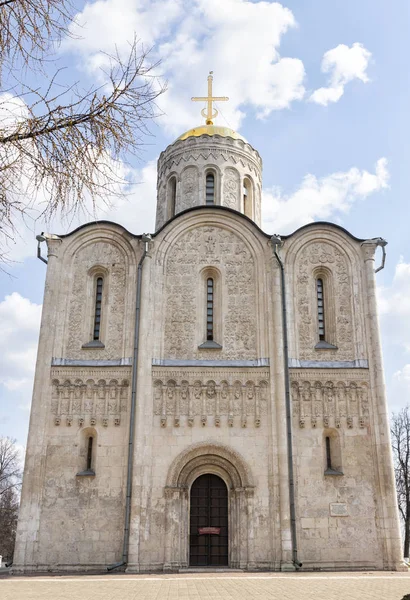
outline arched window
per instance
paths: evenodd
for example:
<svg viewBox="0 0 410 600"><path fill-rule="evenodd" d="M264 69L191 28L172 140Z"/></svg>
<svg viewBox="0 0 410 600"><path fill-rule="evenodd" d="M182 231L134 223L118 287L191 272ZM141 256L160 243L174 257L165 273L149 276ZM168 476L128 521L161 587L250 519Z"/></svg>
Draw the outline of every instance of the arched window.
<svg viewBox="0 0 410 600"><path fill-rule="evenodd" d="M243 182L243 210L245 215L251 219L253 218L253 210L252 203L253 205L252 190L252 186L251 181L246 177Z"/></svg>
<svg viewBox="0 0 410 600"><path fill-rule="evenodd" d="M101 326L102 308L103 281L103 277L97 277L96 282L95 310L94 311L94 318L93 341L100 341Z"/></svg>
<svg viewBox="0 0 410 600"><path fill-rule="evenodd" d="M87 452L86 470L91 472L93 465L93 459L92 461L93 455L93 437L91 435L88 439L87 450Z"/></svg>
<svg viewBox="0 0 410 600"><path fill-rule="evenodd" d="M325 341L325 317L324 292L323 279L318 277L316 281L317 303L318 325L318 331L319 341Z"/></svg>
<svg viewBox="0 0 410 600"><path fill-rule="evenodd" d="M327 475L343 475L342 466L341 448L340 441L340 437L337 431L329 428L324 430L323 436L324 440L325 469L324 474Z"/></svg>
<svg viewBox="0 0 410 600"><path fill-rule="evenodd" d="M168 184L168 219L171 219L174 215L175 217L176 205L176 177L171 177Z"/></svg>
<svg viewBox="0 0 410 600"><path fill-rule="evenodd" d="M312 290L312 302L314 302L316 314L316 338L317 342L314 348L320 350L332 350L337 349L336 340L336 310L334 298L333 275L328 269L321 267L314 270L314 276Z"/></svg>
<svg viewBox="0 0 410 600"><path fill-rule="evenodd" d="M221 274L215 267L206 267L201 273L201 285L198 291L198 313L198 348L203 349L222 349L220 342L223 336L222 329L222 295Z"/></svg>
<svg viewBox="0 0 410 600"><path fill-rule="evenodd" d="M206 337L207 341L214 341L214 282L213 278L207 278L207 307L206 330Z"/></svg>
<svg viewBox="0 0 410 600"><path fill-rule="evenodd" d="M96 449L96 430L91 427L81 431L81 438L80 449L79 464L80 470L77 474L77 476L95 476L95 467L96 459L95 455Z"/></svg>
<svg viewBox="0 0 410 600"><path fill-rule="evenodd" d="M207 173L206 176L206 205L211 205L215 204L215 178L213 173Z"/></svg>

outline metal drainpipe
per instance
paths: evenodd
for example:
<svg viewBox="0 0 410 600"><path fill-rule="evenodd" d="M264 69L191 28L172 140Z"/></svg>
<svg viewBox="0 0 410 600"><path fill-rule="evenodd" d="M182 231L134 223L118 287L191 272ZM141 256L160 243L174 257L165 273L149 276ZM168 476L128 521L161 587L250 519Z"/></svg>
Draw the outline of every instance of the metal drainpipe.
<svg viewBox="0 0 410 600"><path fill-rule="evenodd" d="M140 313L141 297L142 266L148 251L148 245L152 237L148 234L143 234L141 239L144 243L144 251L138 264L137 275L136 304L135 322L134 345L132 369L132 389L129 436L128 455L128 460L125 515L123 547L122 561L108 566L106 570L111 571L122 566L127 565L128 561L130 529L130 522L132 487L133 452L134 442L135 412L136 407L137 371L138 366L139 346Z"/></svg>
<svg viewBox="0 0 410 600"><path fill-rule="evenodd" d="M290 391L289 365L288 346L287 319L285 278L284 265L277 251L278 247L282 245L282 241L279 235L274 235L271 239L276 259L280 267L281 273L281 294L282 310L283 332L284 368L285 376L285 398L286 412L287 434L288 465L289 487L290 516L292 549L292 561L296 569L302 568L302 564L298 559L296 525L295 495L294 486L293 453L292 440L291 406Z"/></svg>

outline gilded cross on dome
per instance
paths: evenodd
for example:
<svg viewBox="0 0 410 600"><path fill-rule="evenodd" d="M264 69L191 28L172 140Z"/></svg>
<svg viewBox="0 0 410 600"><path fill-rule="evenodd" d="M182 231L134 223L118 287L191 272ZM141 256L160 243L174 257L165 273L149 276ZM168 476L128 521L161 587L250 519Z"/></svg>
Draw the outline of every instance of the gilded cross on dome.
<svg viewBox="0 0 410 600"><path fill-rule="evenodd" d="M213 97L212 93L213 71L210 71L208 77L208 97L192 97L191 100L194 101L207 101L207 108L201 111L202 116L206 118L206 125L213 125L213 119L218 115L218 111L212 107L212 103L216 101L227 101L230 99L227 97Z"/></svg>

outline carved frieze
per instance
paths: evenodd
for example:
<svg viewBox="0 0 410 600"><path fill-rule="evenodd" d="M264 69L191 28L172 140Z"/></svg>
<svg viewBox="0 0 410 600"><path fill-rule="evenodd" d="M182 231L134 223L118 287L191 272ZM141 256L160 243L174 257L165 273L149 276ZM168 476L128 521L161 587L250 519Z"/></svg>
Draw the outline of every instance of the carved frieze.
<svg viewBox="0 0 410 600"><path fill-rule="evenodd" d="M308 377L300 373L291 377L292 412L294 420L300 428L309 427L363 428L369 424L369 384L367 376L342 376L330 379L328 374L322 377L318 374L312 374Z"/></svg>
<svg viewBox="0 0 410 600"><path fill-rule="evenodd" d="M119 426L121 422L121 414L127 411L129 400L129 379L98 379L62 378L52 380L52 393L50 411L54 418L54 424L59 425L65 422L67 426L77 425L81 426L101 424L105 427L109 425Z"/></svg>
<svg viewBox="0 0 410 600"><path fill-rule="evenodd" d="M328 341L335 345L336 349L326 349L326 360L350 360L355 359L354 334L352 307L353 284L348 267L347 257L341 250L329 242L313 242L306 246L300 251L297 259L295 272L296 280L296 296L297 330L299 350L299 358L303 360L320 360L314 346L318 343L317 320L316 314L317 306L315 283L315 273L319 272L322 267L331 274L328 286L325 290L325 310L328 320L334 313L335 321L332 325L332 339ZM358 301L357 306L361 306Z"/></svg>
<svg viewBox="0 0 410 600"><path fill-rule="evenodd" d="M201 286L200 271L205 266L223 267L224 275L221 279L221 283L224 287L223 294L226 299L223 308L223 339L217 340L223 347L218 353L218 359L252 359L257 355L255 270L253 257L246 243L231 231L218 227L201 225L181 235L170 251L166 271L166 314L164 338L165 346L165 357L173 359L209 358L208 352L197 347L203 340L198 341L196 336L198 319L202 318L197 312L197 289ZM215 309L222 310L222 306Z"/></svg>
<svg viewBox="0 0 410 600"><path fill-rule="evenodd" d="M256 374L242 373L232 374L212 372L204 373L187 373L163 371L153 373L153 414L160 417L160 427L172 426L177 427L184 425L189 426L212 426L219 427L225 423L229 426L254 427L260 426L267 414L269 387L269 374L267 370Z"/></svg>

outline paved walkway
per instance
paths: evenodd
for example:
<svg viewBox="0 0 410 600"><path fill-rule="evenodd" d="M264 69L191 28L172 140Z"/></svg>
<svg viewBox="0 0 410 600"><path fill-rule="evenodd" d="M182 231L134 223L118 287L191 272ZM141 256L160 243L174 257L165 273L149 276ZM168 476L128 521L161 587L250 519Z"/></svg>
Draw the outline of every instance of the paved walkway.
<svg viewBox="0 0 410 600"><path fill-rule="evenodd" d="M15 576L0 579L0 600L204 600L345 600L401 600L405 594L410 594L410 573L360 573L318 574L314 573L284 574L276 574L208 573L210 574L152 575L54 576L19 577Z"/></svg>

